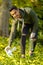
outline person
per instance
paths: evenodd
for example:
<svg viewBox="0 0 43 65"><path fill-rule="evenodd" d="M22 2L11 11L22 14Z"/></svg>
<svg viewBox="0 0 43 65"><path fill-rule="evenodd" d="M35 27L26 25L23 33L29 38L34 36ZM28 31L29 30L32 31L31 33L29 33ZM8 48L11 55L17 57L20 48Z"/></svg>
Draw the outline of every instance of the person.
<svg viewBox="0 0 43 65"><path fill-rule="evenodd" d="M30 30L29 43L29 55L32 56L34 52L35 47L37 42L35 41L37 41L38 33L38 18L36 14L33 9L28 7L22 8L17 8L16 6L12 6L10 9L10 14L13 18L14 20L12 24L11 33L10 34L8 44L9 42L8 48L7 46L6 51L9 50L12 44L13 39L15 38L16 30L17 25L15 25L19 22L23 23L22 24L21 35L21 43L20 41L21 47L21 57L23 57L24 59L25 55L25 51L26 41L26 37L29 31L30 28ZM11 53L11 55L12 55L12 54Z"/></svg>

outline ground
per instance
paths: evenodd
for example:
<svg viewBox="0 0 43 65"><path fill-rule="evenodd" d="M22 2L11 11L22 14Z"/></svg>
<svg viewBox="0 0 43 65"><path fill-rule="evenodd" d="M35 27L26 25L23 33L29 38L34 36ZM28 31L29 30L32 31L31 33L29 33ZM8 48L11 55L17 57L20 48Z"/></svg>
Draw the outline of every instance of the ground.
<svg viewBox="0 0 43 65"><path fill-rule="evenodd" d="M13 57L11 57L9 58L6 54L4 50L5 48L8 44L8 38L6 38L2 37L4 38L0 37L0 65L43 65L43 45L41 45L38 41L34 52L35 54L34 53L33 57L29 57L29 43L28 42L30 41L26 40L26 55L25 56L27 57L23 58L20 58L21 53L20 52L20 39L18 38L15 39L11 47L12 49L15 45L17 48L17 50L13 52Z"/></svg>

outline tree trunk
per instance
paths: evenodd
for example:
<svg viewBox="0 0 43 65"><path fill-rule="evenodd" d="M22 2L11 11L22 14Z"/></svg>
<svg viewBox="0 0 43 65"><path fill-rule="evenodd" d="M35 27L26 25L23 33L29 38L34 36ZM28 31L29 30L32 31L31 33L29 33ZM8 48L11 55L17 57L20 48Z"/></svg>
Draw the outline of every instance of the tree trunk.
<svg viewBox="0 0 43 65"><path fill-rule="evenodd" d="M3 0L2 3L0 16L0 35L3 36L8 36L9 34L9 30L8 32L9 26L9 9L11 1L9 0Z"/></svg>

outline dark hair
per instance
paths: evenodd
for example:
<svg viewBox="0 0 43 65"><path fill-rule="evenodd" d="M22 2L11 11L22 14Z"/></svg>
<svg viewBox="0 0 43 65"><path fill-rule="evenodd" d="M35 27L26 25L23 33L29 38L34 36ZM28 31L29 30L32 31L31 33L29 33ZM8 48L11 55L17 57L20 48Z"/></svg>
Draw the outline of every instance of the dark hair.
<svg viewBox="0 0 43 65"><path fill-rule="evenodd" d="M12 6L9 10L10 11L14 10L13 9L17 10L17 7L16 6Z"/></svg>

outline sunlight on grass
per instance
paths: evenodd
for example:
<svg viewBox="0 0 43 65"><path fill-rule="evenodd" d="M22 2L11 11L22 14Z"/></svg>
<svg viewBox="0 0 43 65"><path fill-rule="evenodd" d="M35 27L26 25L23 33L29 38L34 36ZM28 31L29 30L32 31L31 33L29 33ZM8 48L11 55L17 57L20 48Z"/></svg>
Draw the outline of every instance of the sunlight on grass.
<svg viewBox="0 0 43 65"><path fill-rule="evenodd" d="M25 58L21 58L20 55L21 57L20 48L20 39L16 38L18 39L15 39L12 45L12 49L15 45L17 48L17 50L13 52L13 57L11 57L9 58L6 54L4 50L5 48L8 44L8 38L4 38L0 37L0 65L43 65L43 46L39 43L37 44L34 52L35 52L35 53L33 57L29 57L29 50L28 46L29 48L28 39L26 43L27 43L26 46L26 53Z"/></svg>

